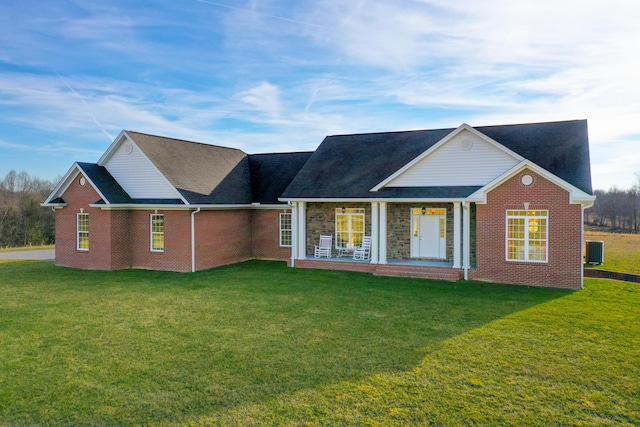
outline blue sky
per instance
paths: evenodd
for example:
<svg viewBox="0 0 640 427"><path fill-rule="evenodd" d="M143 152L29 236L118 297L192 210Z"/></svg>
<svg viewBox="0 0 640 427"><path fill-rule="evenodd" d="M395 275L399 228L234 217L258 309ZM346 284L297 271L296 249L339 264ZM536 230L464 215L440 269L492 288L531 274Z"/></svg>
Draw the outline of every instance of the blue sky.
<svg viewBox="0 0 640 427"><path fill-rule="evenodd" d="M312 1L268 0L97 1L83 0L0 0L0 179L13 169L51 180L65 173L74 161L96 161L122 129L126 129L239 148L249 153L314 150L326 135L348 133L455 127L465 122L473 126L578 119L589 120L593 183L595 188L631 187L640 171L640 60L640 3L635 0L545 0L525 1L503 0L334 0Z"/></svg>

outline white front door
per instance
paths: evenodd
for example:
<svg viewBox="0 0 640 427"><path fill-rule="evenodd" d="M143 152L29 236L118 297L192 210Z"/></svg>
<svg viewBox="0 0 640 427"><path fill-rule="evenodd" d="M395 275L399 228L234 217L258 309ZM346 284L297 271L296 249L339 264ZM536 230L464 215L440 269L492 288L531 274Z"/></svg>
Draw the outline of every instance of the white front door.
<svg viewBox="0 0 640 427"><path fill-rule="evenodd" d="M426 214L416 214L414 209L412 216L411 257L416 258L446 259L446 213L442 213L443 209L438 209L435 214L431 214L428 210Z"/></svg>

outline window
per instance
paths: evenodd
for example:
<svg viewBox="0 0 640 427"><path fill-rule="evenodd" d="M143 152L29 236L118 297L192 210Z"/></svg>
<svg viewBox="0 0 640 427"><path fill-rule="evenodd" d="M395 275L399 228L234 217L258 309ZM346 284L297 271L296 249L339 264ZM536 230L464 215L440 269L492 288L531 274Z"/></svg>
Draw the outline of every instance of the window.
<svg viewBox="0 0 640 427"><path fill-rule="evenodd" d="M507 241L506 256L507 260L538 262L547 262L548 221L548 210L507 210Z"/></svg>
<svg viewBox="0 0 640 427"><path fill-rule="evenodd" d="M163 252L165 245L165 233L164 215L158 214L152 214L150 220L151 234L150 244L152 252Z"/></svg>
<svg viewBox="0 0 640 427"><path fill-rule="evenodd" d="M336 247L351 249L362 244L362 240L364 235L365 225L365 208L337 208L335 211Z"/></svg>
<svg viewBox="0 0 640 427"><path fill-rule="evenodd" d="M292 218L291 213L280 213L279 227L280 233L280 238L279 243L281 247L291 247L292 243Z"/></svg>
<svg viewBox="0 0 640 427"><path fill-rule="evenodd" d="M77 213L77 249L87 251L89 250L89 214L85 213Z"/></svg>

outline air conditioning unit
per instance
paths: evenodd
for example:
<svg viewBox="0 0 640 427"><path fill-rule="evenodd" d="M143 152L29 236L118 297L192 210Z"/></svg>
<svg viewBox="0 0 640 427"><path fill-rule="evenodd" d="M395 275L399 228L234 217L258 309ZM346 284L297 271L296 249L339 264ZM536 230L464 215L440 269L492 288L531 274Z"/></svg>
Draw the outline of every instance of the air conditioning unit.
<svg viewBox="0 0 640 427"><path fill-rule="evenodd" d="M604 252L604 241L599 241L587 240L586 243L586 253L585 258L586 258L585 262L588 264L603 264Z"/></svg>

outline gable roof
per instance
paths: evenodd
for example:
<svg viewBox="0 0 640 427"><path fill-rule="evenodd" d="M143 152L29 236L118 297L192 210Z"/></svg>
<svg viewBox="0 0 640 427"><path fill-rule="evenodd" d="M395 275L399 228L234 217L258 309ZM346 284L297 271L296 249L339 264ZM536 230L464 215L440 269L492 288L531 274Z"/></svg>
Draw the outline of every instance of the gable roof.
<svg viewBox="0 0 640 427"><path fill-rule="evenodd" d="M393 198L423 195L447 197L466 197L480 187L459 187L445 191L432 187L423 187L422 193L415 188L402 190L394 189L395 195L387 187L375 193L370 191L458 129L445 129L329 136L325 139L281 196L283 200L313 198ZM570 121L497 126L473 127L478 131L520 156L531 161L586 193L592 193L586 119Z"/></svg>
<svg viewBox="0 0 640 427"><path fill-rule="evenodd" d="M130 131L126 131L127 135L144 153L164 176L179 192L189 204L250 204L252 200L249 165L246 152L236 149Z"/></svg>

